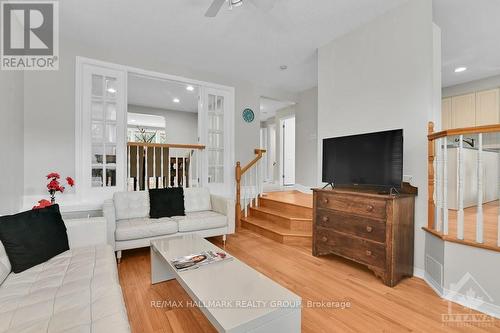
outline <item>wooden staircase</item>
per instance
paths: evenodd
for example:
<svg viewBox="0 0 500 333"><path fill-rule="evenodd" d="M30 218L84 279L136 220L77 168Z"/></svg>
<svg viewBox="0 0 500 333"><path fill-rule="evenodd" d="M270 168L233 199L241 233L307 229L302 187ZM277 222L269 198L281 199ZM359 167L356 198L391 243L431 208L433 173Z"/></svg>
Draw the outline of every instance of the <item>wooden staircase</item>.
<svg viewBox="0 0 500 333"><path fill-rule="evenodd" d="M242 227L253 231L263 236L285 244L310 246L312 242L312 195L305 194L297 191L288 191L286 192L275 192L262 195L259 199L259 206L248 207L248 213L247 217L241 217L241 223Z"/></svg>

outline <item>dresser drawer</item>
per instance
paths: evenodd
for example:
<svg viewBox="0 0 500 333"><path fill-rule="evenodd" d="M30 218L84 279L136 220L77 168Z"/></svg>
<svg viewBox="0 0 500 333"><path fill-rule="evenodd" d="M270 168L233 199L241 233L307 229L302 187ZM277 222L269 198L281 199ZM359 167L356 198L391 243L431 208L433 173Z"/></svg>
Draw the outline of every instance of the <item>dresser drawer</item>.
<svg viewBox="0 0 500 333"><path fill-rule="evenodd" d="M385 268L385 264L386 260L385 255L385 247L383 244L377 243L340 233L324 228L319 227L315 229L315 244L320 252L325 252L323 251L334 253L374 267Z"/></svg>
<svg viewBox="0 0 500 333"><path fill-rule="evenodd" d="M384 243L386 239L386 227L385 222L355 215L351 215L331 210L322 209L318 209L316 213L316 225L320 227L329 228L340 232L354 235L360 237L379 242Z"/></svg>
<svg viewBox="0 0 500 333"><path fill-rule="evenodd" d="M386 219L386 201L384 200L360 196L346 195L331 193L320 192L317 196L317 207L322 208L333 209L338 211L370 217L382 219Z"/></svg>

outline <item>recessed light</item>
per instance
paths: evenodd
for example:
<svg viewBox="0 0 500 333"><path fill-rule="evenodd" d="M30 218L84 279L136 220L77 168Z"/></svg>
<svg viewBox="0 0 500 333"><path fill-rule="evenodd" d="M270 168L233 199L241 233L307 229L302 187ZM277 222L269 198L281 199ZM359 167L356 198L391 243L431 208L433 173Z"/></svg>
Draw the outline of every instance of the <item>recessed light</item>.
<svg viewBox="0 0 500 333"><path fill-rule="evenodd" d="M467 70L467 67L458 67L456 68L455 68L454 72L457 73L463 72Z"/></svg>
<svg viewBox="0 0 500 333"><path fill-rule="evenodd" d="M135 119L131 119L130 122L132 122L132 123L137 121Z"/></svg>
<svg viewBox="0 0 500 333"><path fill-rule="evenodd" d="M108 88L107 90L108 92L113 94L117 92L115 88Z"/></svg>
<svg viewBox="0 0 500 333"><path fill-rule="evenodd" d="M180 100L178 98L174 98L173 101L175 103L180 103Z"/></svg>
<svg viewBox="0 0 500 333"><path fill-rule="evenodd" d="M194 91L194 87L190 85L189 84L186 88L186 90L190 91Z"/></svg>

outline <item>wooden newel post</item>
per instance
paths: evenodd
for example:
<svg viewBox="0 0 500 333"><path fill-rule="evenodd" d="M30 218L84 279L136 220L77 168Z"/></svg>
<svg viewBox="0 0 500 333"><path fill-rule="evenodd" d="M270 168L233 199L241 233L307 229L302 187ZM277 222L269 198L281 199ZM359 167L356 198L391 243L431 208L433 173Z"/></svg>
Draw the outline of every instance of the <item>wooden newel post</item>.
<svg viewBox="0 0 500 333"><path fill-rule="evenodd" d="M236 192L235 209L236 227L239 228L241 227L241 205L240 201L241 195L241 165L239 161L236 164L235 174L236 180Z"/></svg>
<svg viewBox="0 0 500 333"><path fill-rule="evenodd" d="M435 215L434 189L435 183L434 185L435 179L434 181L435 175L434 165L435 153L435 144L432 138L428 137L428 229L434 229ZM430 135L434 133L434 123L429 121L428 126L428 134Z"/></svg>

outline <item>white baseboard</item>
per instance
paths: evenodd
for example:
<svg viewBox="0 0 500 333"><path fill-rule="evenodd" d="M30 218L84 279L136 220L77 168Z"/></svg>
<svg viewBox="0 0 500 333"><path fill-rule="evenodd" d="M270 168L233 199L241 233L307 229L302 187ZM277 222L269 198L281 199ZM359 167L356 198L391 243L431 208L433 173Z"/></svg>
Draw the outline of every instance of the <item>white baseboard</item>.
<svg viewBox="0 0 500 333"><path fill-rule="evenodd" d="M310 194L312 194L312 191L310 186L306 186L299 184L295 184L294 187L294 189L303 193Z"/></svg>

